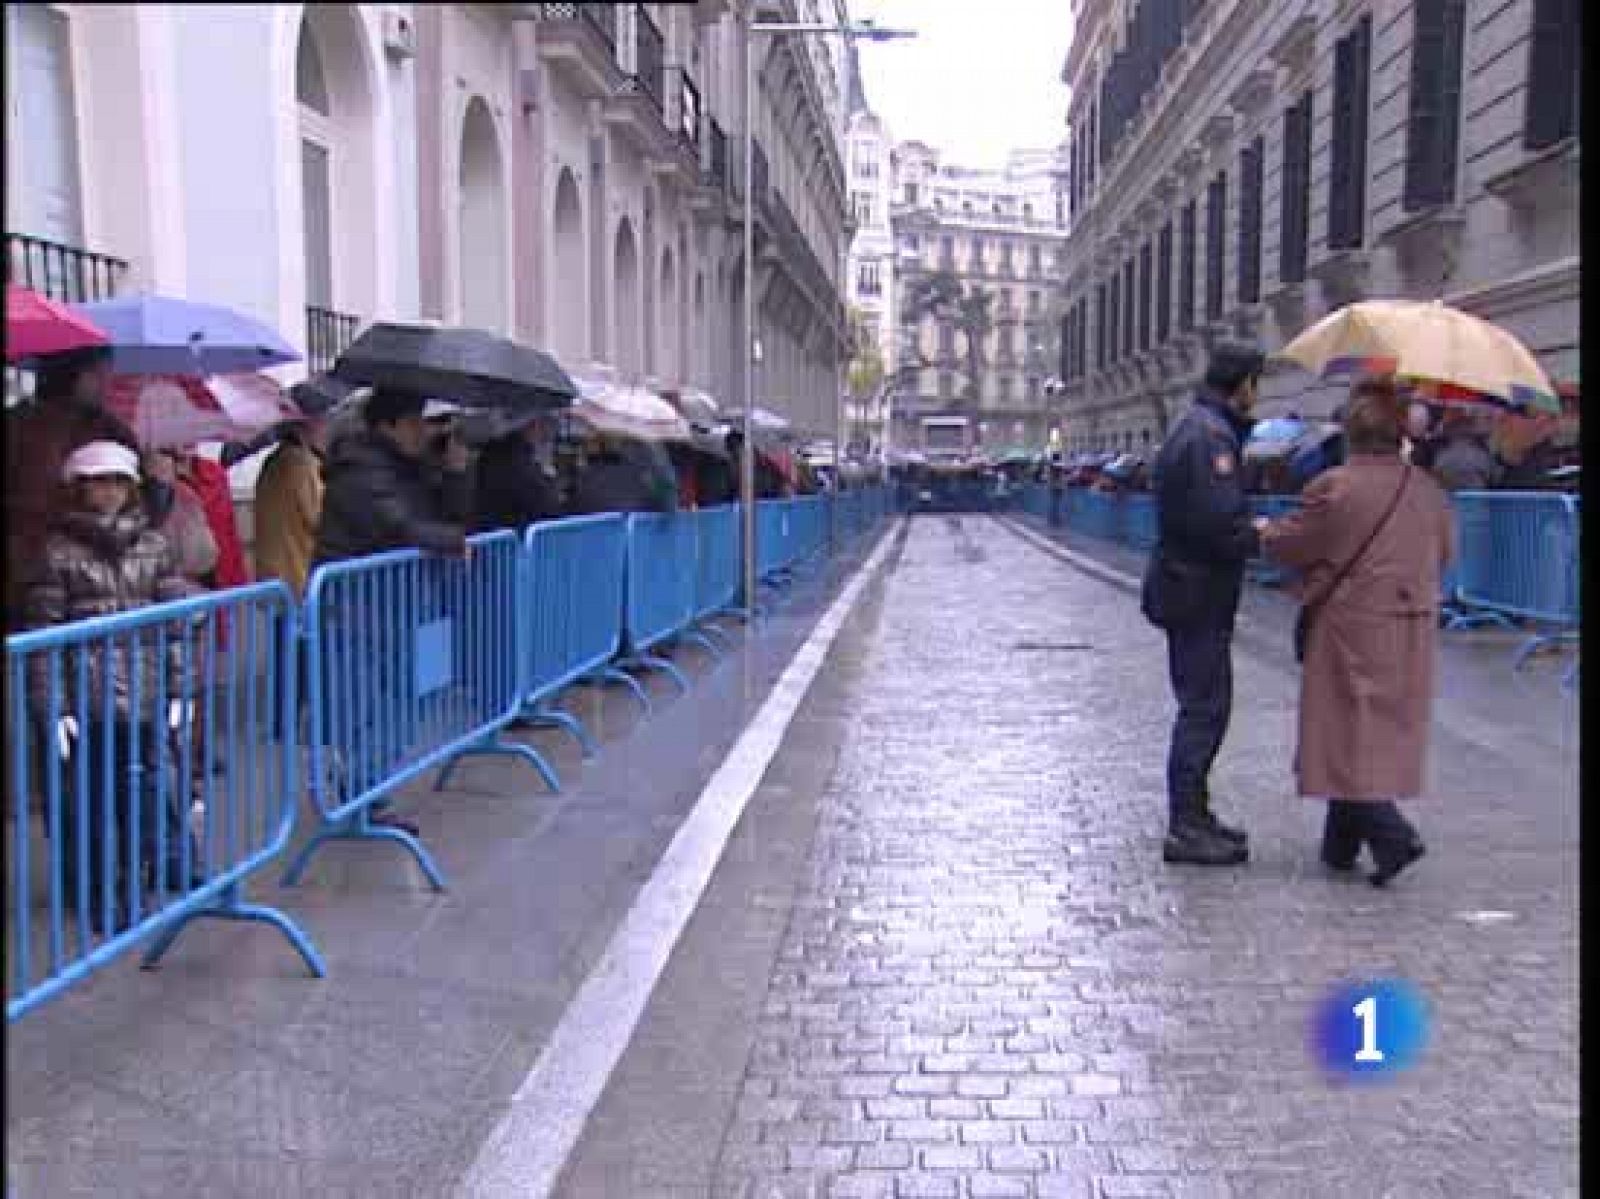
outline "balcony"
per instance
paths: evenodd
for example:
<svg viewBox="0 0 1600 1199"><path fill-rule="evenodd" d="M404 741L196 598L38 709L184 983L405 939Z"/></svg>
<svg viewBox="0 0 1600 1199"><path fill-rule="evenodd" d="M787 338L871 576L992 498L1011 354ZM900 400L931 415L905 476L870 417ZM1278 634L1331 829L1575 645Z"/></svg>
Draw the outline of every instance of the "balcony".
<svg viewBox="0 0 1600 1199"><path fill-rule="evenodd" d="M687 189L694 190L701 181L702 166L701 147L702 140L701 127L703 116L699 91L687 69L679 65L666 69L668 105L666 124L669 135L659 157L651 162L651 169L656 175L673 178ZM700 200L702 206L709 197Z"/></svg>
<svg viewBox="0 0 1600 1199"><path fill-rule="evenodd" d="M677 131L681 140L692 149L694 158L698 161L701 144L701 97L693 78L685 67L676 69L679 77Z"/></svg>
<svg viewBox="0 0 1600 1199"><path fill-rule="evenodd" d="M644 153L658 152L669 138L665 104L666 78L663 37L641 4L632 5L634 52L632 56L633 70L622 79L602 117Z"/></svg>
<svg viewBox="0 0 1600 1199"><path fill-rule="evenodd" d="M91 302L113 298L128 270L128 263L124 260L73 246L27 235L6 233L6 281L35 291L55 301L66 303Z"/></svg>
<svg viewBox="0 0 1600 1199"><path fill-rule="evenodd" d="M651 19L644 5L637 3L634 7L635 35L635 68L631 79L634 87L643 92L653 104L658 114L664 114L666 89L665 76L665 48L663 35Z"/></svg>
<svg viewBox="0 0 1600 1199"><path fill-rule="evenodd" d="M307 323L307 368L312 373L330 370L339 356L355 339L360 323L358 316L310 305L306 307Z"/></svg>
<svg viewBox="0 0 1600 1199"><path fill-rule="evenodd" d="M623 79L617 62L618 28L618 6L611 4L585 3L552 4L529 5L537 25L537 54L549 67L570 79L580 94L592 99L602 99L610 96Z"/></svg>

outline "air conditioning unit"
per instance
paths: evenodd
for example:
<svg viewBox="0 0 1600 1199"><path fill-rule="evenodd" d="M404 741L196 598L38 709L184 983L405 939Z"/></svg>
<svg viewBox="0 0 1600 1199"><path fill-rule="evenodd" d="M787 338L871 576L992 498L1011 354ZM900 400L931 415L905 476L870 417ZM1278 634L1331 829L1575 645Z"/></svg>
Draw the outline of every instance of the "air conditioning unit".
<svg viewBox="0 0 1600 1199"><path fill-rule="evenodd" d="M400 12L386 11L383 16L383 36L385 52L392 58L403 60L414 58L416 54L415 30L409 16Z"/></svg>

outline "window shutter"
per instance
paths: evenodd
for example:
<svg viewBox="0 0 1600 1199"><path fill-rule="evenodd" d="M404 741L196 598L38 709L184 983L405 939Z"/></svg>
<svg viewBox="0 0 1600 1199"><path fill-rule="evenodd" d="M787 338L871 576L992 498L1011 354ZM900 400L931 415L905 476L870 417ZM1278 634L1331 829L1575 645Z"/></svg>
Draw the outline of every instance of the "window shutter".
<svg viewBox="0 0 1600 1199"><path fill-rule="evenodd" d="M1173 250L1173 226L1170 219L1161 230L1158 241L1156 294L1155 299L1155 333L1157 344L1164 344L1170 336L1171 325L1172 260Z"/></svg>
<svg viewBox="0 0 1600 1199"><path fill-rule="evenodd" d="M1207 321L1218 321L1223 314L1225 289L1225 262L1224 249L1227 185L1225 172L1219 172L1208 187L1207 214L1206 302L1205 313Z"/></svg>
<svg viewBox="0 0 1600 1199"><path fill-rule="evenodd" d="M1141 250L1139 266L1139 287L1138 340L1140 351L1150 350L1152 330L1151 313L1153 281L1152 275L1154 254L1152 245L1147 241Z"/></svg>
<svg viewBox="0 0 1600 1199"><path fill-rule="evenodd" d="M1135 349L1136 315L1137 294L1135 284L1135 258L1131 256L1125 262L1123 270L1123 313L1122 352L1124 356L1131 357Z"/></svg>
<svg viewBox="0 0 1600 1199"><path fill-rule="evenodd" d="M1087 299L1080 300L1079 322L1080 326L1079 347L1079 372L1080 378L1087 373L1087 353L1088 319Z"/></svg>
<svg viewBox="0 0 1600 1199"><path fill-rule="evenodd" d="M1108 360L1113 365L1120 360L1120 271L1113 270L1109 283L1109 314L1107 334Z"/></svg>
<svg viewBox="0 0 1600 1199"><path fill-rule="evenodd" d="M1363 244L1366 202L1367 130L1370 72L1370 15L1363 16L1350 33L1336 43L1333 125L1330 172L1328 243L1332 250L1356 248Z"/></svg>
<svg viewBox="0 0 1600 1199"><path fill-rule="evenodd" d="M1180 330L1184 332L1192 331L1195 324L1196 247L1197 235L1197 201L1192 200L1183 208L1180 232L1180 262L1178 300L1178 317Z"/></svg>
<svg viewBox="0 0 1600 1199"><path fill-rule="evenodd" d="M1308 259L1312 93L1308 90L1298 103L1286 110L1284 120L1284 148L1281 203L1279 276L1283 283L1299 283L1304 281Z"/></svg>
<svg viewBox="0 0 1600 1199"><path fill-rule="evenodd" d="M1238 250L1238 280L1240 304L1256 304L1260 298L1260 273L1262 218L1262 192L1264 184L1264 141L1259 136L1253 143L1242 150L1240 158L1240 192Z"/></svg>
<svg viewBox="0 0 1600 1199"><path fill-rule="evenodd" d="M1580 0L1534 0L1525 104L1524 145L1530 151L1545 150L1577 135L1579 128L1580 98L1579 67L1581 53Z"/></svg>
<svg viewBox="0 0 1600 1199"><path fill-rule="evenodd" d="M1418 0L1414 7L1415 27L1412 54L1403 203L1408 212L1452 202L1454 198L1459 136L1464 15L1464 0Z"/></svg>

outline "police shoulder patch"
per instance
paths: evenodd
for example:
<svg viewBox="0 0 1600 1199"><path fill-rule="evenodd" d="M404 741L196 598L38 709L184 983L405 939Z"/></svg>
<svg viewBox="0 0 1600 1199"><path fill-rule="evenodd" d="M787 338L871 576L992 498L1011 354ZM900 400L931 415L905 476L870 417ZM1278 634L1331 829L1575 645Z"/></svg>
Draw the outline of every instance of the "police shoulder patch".
<svg viewBox="0 0 1600 1199"><path fill-rule="evenodd" d="M1228 476L1232 474L1235 468L1235 458L1230 452L1223 452L1213 456L1213 469L1218 476Z"/></svg>

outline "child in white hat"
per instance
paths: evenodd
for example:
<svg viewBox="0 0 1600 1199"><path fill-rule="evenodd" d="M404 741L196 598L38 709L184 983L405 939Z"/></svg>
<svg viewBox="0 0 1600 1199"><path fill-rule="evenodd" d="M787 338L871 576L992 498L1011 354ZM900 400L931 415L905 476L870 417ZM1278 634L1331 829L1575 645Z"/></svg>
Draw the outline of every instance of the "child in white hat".
<svg viewBox="0 0 1600 1199"><path fill-rule="evenodd" d="M55 741L48 770L59 771L60 786L40 789L59 793L64 844L51 866L60 873L69 907L76 907L79 824L87 814L89 919L106 935L121 930L129 904L130 881L125 874L135 792L145 801L139 817L141 874L148 876L156 866L156 778L167 762L166 735L189 716L190 641L181 629L166 628L164 655L156 627L29 653L27 667L30 708ZM70 507L52 515L41 562L26 586L26 613L30 628L85 621L184 597L194 590L179 573L171 545L150 524L138 497L139 457L132 449L112 441L92 441L69 454L62 473L71 490ZM166 891L179 895L196 884L200 858L191 854L190 878L185 881L176 865L183 838L183 821L168 815ZM111 838L113 864L108 874L103 852L106 838ZM170 799L177 800L176 775L166 774ZM79 796L79 778L87 776L87 795ZM111 920L104 919L108 891Z"/></svg>

